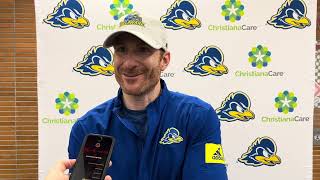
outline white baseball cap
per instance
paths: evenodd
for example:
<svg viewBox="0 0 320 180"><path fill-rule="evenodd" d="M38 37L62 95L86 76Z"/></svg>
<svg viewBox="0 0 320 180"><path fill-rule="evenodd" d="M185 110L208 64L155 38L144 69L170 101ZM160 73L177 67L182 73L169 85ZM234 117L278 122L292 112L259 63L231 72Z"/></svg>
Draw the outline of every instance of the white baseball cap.
<svg viewBox="0 0 320 180"><path fill-rule="evenodd" d="M167 42L167 36L165 30L165 29L160 21L160 20L153 19L148 17L141 16L136 12L129 14L126 16L121 20L119 25L114 32L109 35L104 42L103 46L107 48L112 46L115 38L122 33L129 33L137 37L152 47L156 49L162 49L166 51L168 47Z"/></svg>

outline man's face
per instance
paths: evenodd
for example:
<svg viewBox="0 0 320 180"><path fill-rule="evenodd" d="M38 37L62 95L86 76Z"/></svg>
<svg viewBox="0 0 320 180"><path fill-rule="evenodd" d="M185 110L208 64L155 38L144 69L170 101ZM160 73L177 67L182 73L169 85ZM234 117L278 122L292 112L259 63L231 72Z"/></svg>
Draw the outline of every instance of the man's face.
<svg viewBox="0 0 320 180"><path fill-rule="evenodd" d="M114 56L115 76L117 81L122 89L124 93L131 95L137 96L141 96L146 94L153 90L157 84L160 80L160 76L161 70L164 70L161 64L163 51L159 50L153 48L138 38L128 33L124 33L119 35L115 41L113 46L115 51Z"/></svg>

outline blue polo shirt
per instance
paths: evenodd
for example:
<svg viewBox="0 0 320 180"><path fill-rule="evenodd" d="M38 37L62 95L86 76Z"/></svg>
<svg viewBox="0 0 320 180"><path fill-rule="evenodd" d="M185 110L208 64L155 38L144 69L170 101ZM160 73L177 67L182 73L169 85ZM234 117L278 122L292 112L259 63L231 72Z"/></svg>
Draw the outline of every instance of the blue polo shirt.
<svg viewBox="0 0 320 180"><path fill-rule="evenodd" d="M156 100L148 105L146 109L147 115L147 131L144 139L139 137L133 130L132 123L127 123L131 120L126 116L122 116L121 109L123 105L121 98L123 93L119 89L118 96L104 103L89 111L75 123L71 130L68 149L69 153L69 158L76 159L79 152L82 142L85 136L90 133L110 135L115 137L116 141L111 159L113 164L108 170L108 174L115 180L227 180L227 175L221 143L220 123L211 105L197 98L168 90L164 81L161 80L162 93Z"/></svg>

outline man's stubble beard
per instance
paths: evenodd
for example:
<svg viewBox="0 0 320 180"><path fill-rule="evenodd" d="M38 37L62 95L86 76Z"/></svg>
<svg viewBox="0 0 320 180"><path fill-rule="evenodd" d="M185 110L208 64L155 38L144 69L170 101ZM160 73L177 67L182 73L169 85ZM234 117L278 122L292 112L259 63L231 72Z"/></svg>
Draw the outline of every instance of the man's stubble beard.
<svg viewBox="0 0 320 180"><path fill-rule="evenodd" d="M128 90L125 86L122 78L121 77L121 73L117 72L117 70L116 69L115 76L115 77L123 92L129 95L136 96L142 96L149 93L150 92L154 89L160 80L161 71L159 66L157 66L147 73L147 75L144 71L144 79L148 81L144 84L142 84L141 88L138 89L134 91L132 90Z"/></svg>

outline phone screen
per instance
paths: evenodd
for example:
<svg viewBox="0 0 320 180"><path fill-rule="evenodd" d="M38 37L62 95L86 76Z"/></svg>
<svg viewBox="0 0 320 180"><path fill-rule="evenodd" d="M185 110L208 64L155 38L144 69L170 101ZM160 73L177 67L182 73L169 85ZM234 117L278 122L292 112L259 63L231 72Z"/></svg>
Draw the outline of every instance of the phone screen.
<svg viewBox="0 0 320 180"><path fill-rule="evenodd" d="M82 147L81 151L77 159L74 171L73 172L71 178L73 180L99 180L103 178L105 167L105 166L109 166L105 163L108 163L110 157L109 154L111 153L113 144L113 138L112 138L108 136L98 135L93 135L91 134L87 136L85 143Z"/></svg>

